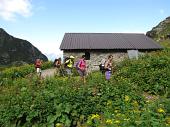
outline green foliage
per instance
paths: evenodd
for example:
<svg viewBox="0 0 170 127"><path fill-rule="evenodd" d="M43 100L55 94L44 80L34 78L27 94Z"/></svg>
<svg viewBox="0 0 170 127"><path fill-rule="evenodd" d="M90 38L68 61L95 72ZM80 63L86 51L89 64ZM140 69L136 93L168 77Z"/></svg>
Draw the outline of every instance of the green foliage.
<svg viewBox="0 0 170 127"><path fill-rule="evenodd" d="M35 72L35 68L34 65L30 65L29 64L25 65L17 67L12 67L6 68L2 71L0 73L0 85L6 84L6 83L11 81L11 80L19 78L23 78L29 74L33 73ZM52 66L52 62L50 61L46 62L44 62L42 66L42 70L43 69L51 68Z"/></svg>
<svg viewBox="0 0 170 127"><path fill-rule="evenodd" d="M23 65L25 66L15 67L7 68L1 72L2 74L1 78L8 78L13 79L26 76L28 74L34 72L34 66L32 65Z"/></svg>
<svg viewBox="0 0 170 127"><path fill-rule="evenodd" d="M128 81L142 88L142 90L153 94L161 94L159 95L165 94L168 87L170 87L170 71L167 70L170 70L170 50L164 50L166 51L159 52L155 52L151 54L149 54L143 57L136 61L137 60L128 60L124 61L120 66L119 64L119 71L116 73L115 78L118 81L122 81L123 78L125 80L128 79Z"/></svg>
<svg viewBox="0 0 170 127"><path fill-rule="evenodd" d="M168 48L170 48L170 39L165 39L167 40L162 40L160 43L161 46Z"/></svg>
<svg viewBox="0 0 170 127"><path fill-rule="evenodd" d="M42 70L43 70L53 67L53 62L51 61L46 61L48 62L43 62L42 66Z"/></svg>
<svg viewBox="0 0 170 127"><path fill-rule="evenodd" d="M16 78L15 80L9 79L6 85L0 86L0 126L5 127L9 126L18 127L23 126L46 127L68 127L72 126L79 127L111 127L115 126L130 127L142 126L143 127L160 127L169 126L168 120L170 112L169 107L169 100L166 95L167 88L169 84L168 72L169 68L169 50L152 53L152 57L149 53L147 56L143 57L136 61L134 60L131 61L127 60L120 64L117 68L110 82L105 81L104 77L105 76L98 72L88 75L86 85L79 81L79 77L60 77L48 78L41 80L35 76L31 76ZM148 96L144 96L144 91L155 94L155 99L152 94L148 94Z"/></svg>

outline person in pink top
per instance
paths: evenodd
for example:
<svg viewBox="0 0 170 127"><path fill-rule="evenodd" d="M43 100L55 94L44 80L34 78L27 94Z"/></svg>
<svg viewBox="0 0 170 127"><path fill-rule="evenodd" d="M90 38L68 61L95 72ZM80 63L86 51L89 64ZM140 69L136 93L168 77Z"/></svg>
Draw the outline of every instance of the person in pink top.
<svg viewBox="0 0 170 127"><path fill-rule="evenodd" d="M86 66L85 55L82 55L82 58L79 60L78 64L77 68L78 66L78 72L80 76L80 77L84 84L86 82L85 78L86 74Z"/></svg>
<svg viewBox="0 0 170 127"><path fill-rule="evenodd" d="M107 60L106 61L104 66L105 70L105 77L107 81L109 81L111 77L112 69L112 64L113 56L111 55L109 55Z"/></svg>

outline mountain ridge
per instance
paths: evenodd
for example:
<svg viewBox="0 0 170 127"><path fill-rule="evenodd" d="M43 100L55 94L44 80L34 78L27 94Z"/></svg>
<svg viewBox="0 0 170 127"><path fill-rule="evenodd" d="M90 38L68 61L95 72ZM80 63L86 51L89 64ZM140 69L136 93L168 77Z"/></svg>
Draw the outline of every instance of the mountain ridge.
<svg viewBox="0 0 170 127"><path fill-rule="evenodd" d="M43 54L42 54L40 50L34 46L28 41L23 39L21 39L14 37L6 32L3 28L0 28L0 65L10 65L17 62L18 63L26 63L31 64L29 63L34 63L34 62L36 58L40 58L44 61L46 61L49 59Z"/></svg>
<svg viewBox="0 0 170 127"><path fill-rule="evenodd" d="M157 26L153 27L152 30L149 31L145 34L148 36L152 38L159 38L166 35L166 34L170 34L170 16L168 17L164 20L160 22Z"/></svg>
<svg viewBox="0 0 170 127"><path fill-rule="evenodd" d="M158 43L164 47L166 47L170 48L170 16L168 17L162 21L156 26L151 29L153 30L151 30L146 33L147 36L153 39L158 42Z"/></svg>

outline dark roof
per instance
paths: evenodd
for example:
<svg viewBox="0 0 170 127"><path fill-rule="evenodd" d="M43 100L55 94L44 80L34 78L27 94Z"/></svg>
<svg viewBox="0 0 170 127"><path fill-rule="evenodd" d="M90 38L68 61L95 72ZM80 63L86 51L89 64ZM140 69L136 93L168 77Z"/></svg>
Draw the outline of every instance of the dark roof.
<svg viewBox="0 0 170 127"><path fill-rule="evenodd" d="M66 33L60 46L61 51L62 50L77 49L162 49L162 47L153 40L143 34L122 33Z"/></svg>

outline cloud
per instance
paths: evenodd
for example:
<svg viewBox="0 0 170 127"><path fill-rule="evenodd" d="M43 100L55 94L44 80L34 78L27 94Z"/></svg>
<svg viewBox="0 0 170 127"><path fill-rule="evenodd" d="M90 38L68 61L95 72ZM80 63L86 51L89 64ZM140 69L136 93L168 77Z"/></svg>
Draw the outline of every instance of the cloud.
<svg viewBox="0 0 170 127"><path fill-rule="evenodd" d="M17 15L20 15L24 17L28 17L31 16L32 13L31 10L32 9L31 0L0 0L0 17L4 19L5 20L9 20L7 21L14 20L15 20Z"/></svg>

